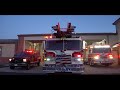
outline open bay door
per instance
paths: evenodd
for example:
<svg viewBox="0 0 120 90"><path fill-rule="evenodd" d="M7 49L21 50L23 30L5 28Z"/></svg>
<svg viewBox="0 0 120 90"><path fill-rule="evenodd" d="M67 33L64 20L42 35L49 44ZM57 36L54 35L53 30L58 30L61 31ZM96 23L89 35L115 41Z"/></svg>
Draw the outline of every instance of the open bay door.
<svg viewBox="0 0 120 90"><path fill-rule="evenodd" d="M25 50L32 50L40 56L41 61L43 61L43 55L44 45L44 41L42 40L25 40Z"/></svg>

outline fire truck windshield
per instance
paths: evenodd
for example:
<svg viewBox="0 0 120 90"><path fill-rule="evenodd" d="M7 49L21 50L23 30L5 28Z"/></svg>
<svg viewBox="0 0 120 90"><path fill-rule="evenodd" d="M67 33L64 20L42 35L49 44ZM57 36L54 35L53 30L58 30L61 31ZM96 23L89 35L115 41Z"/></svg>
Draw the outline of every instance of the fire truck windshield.
<svg viewBox="0 0 120 90"><path fill-rule="evenodd" d="M46 50L64 50L62 49L67 50L80 50L81 49L80 44L81 42L78 40L49 40L47 41L46 42Z"/></svg>
<svg viewBox="0 0 120 90"><path fill-rule="evenodd" d="M93 48L93 53L110 53L111 52L111 48Z"/></svg>

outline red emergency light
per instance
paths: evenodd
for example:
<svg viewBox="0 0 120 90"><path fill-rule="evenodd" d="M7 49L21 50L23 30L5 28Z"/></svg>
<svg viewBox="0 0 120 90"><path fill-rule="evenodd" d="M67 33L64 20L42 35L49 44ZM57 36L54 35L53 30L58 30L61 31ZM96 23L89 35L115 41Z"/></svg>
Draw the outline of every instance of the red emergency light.
<svg viewBox="0 0 120 90"><path fill-rule="evenodd" d="M46 52L46 56L55 57L55 53L53 52Z"/></svg>
<svg viewBox="0 0 120 90"><path fill-rule="evenodd" d="M43 37L47 39L48 39L48 36Z"/></svg>
<svg viewBox="0 0 120 90"><path fill-rule="evenodd" d="M33 51L32 50L28 50L25 52L29 53L33 53Z"/></svg>
<svg viewBox="0 0 120 90"><path fill-rule="evenodd" d="M72 57L77 57L81 58L82 56L83 55L79 52L74 52L73 54L72 52Z"/></svg>
<svg viewBox="0 0 120 90"><path fill-rule="evenodd" d="M53 37L51 36L45 36L44 38L48 39Z"/></svg>
<svg viewBox="0 0 120 90"><path fill-rule="evenodd" d="M51 38L52 38L52 36L48 37Z"/></svg>
<svg viewBox="0 0 120 90"><path fill-rule="evenodd" d="M109 59L113 59L113 55L112 54L108 54L108 57Z"/></svg>

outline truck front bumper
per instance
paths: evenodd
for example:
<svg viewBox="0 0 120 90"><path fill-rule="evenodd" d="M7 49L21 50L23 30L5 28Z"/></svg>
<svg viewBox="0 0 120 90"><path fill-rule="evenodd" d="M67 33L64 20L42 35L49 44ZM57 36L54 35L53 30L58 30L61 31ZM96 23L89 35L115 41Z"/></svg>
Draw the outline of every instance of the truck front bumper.
<svg viewBox="0 0 120 90"><path fill-rule="evenodd" d="M100 64L108 64L106 63L110 64L115 63L115 60L112 60L108 59L104 60L100 59L102 60L93 60L93 63Z"/></svg>
<svg viewBox="0 0 120 90"><path fill-rule="evenodd" d="M84 72L84 65L82 64L67 64L63 66L63 65L47 64L46 63L43 67L43 71L48 71L61 72L80 72L80 73Z"/></svg>
<svg viewBox="0 0 120 90"><path fill-rule="evenodd" d="M9 66L13 66L18 67L27 66L27 63L9 63Z"/></svg>

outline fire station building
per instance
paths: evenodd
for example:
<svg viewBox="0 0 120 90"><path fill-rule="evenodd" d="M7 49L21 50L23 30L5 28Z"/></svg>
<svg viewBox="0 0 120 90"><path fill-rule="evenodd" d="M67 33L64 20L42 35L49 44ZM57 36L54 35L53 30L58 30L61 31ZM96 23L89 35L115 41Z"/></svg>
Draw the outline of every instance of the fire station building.
<svg viewBox="0 0 120 90"><path fill-rule="evenodd" d="M8 58L12 57L14 54L25 50L28 49L33 49L33 47L36 51L40 52L41 55L43 50L44 37L46 36L50 36L52 34L20 34L19 36L18 34L18 39L0 39L0 63L7 62L8 62ZM120 18L118 19L112 24L116 26L116 32L114 33L76 33L72 35L75 36L79 36L77 37L81 36L83 40L85 40L86 41L88 45L92 44L93 42L100 41L104 39L105 39L107 44L111 45L113 48L113 52L116 57L117 58L119 59L118 55L119 57L120 48L119 50L120 42L119 44L120 40Z"/></svg>

